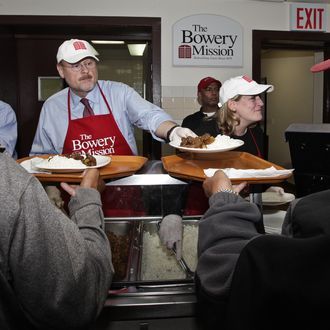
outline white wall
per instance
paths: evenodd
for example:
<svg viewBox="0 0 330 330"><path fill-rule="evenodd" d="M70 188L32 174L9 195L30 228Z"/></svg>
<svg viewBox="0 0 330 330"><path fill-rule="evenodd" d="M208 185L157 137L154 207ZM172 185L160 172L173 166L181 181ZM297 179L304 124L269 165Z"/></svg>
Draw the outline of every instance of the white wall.
<svg viewBox="0 0 330 330"><path fill-rule="evenodd" d="M289 30L289 2L274 2L246 0L169 0L123 0L119 1L109 0L95 0L91 2L87 0L74 1L60 0L1 0L0 5L0 15L63 15L110 16L134 16L161 17L162 43L162 59L161 64L162 86L194 86L203 77L209 75L215 76L221 80L243 73L252 74L252 29L279 30ZM244 63L242 68L172 67L172 26L175 22L183 17L195 14L214 14L226 16L239 22L244 27Z"/></svg>
<svg viewBox="0 0 330 330"><path fill-rule="evenodd" d="M292 166L289 150L289 146L285 139L285 131L291 123L312 123L314 110L313 99L313 85L314 81L313 76L309 69L314 63L314 52L310 51L294 51L270 50L263 53L261 70L262 77L266 77L268 82L274 84L275 88L273 92L267 95L267 133L269 137L269 160L279 165L289 168Z"/></svg>

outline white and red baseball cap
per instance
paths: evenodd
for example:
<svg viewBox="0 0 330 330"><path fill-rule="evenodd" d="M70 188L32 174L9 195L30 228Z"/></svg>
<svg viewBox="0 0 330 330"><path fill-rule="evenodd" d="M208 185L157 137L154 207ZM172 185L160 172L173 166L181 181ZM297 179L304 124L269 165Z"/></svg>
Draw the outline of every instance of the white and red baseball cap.
<svg viewBox="0 0 330 330"><path fill-rule="evenodd" d="M220 89L220 102L223 106L229 99L231 99L238 95L256 95L260 94L264 92L271 92L274 90L274 86L272 85L259 84L255 81L246 75L242 76L239 76L226 80L222 85Z"/></svg>
<svg viewBox="0 0 330 330"><path fill-rule="evenodd" d="M59 63L63 60L69 63L76 63L87 57L91 57L98 61L100 60L95 56L100 54L85 40L74 39L70 39L62 43L58 49L57 56L57 63Z"/></svg>
<svg viewBox="0 0 330 330"><path fill-rule="evenodd" d="M330 59L323 61L314 65L310 68L310 71L314 73L317 72L324 71L330 68Z"/></svg>

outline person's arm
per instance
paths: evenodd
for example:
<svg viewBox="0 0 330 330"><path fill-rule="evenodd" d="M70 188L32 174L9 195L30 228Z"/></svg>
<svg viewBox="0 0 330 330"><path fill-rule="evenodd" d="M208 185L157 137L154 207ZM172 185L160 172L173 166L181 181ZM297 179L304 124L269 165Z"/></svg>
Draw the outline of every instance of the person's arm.
<svg viewBox="0 0 330 330"><path fill-rule="evenodd" d="M204 190L209 199L210 207L202 218L199 223L198 256L198 262L196 273L204 293L209 296L215 299L223 299L227 297L231 282L231 277L236 265L237 260L241 251L248 242L253 238L259 235L256 230L255 223L260 220L260 212L258 208L255 204L248 202L238 195L232 192L239 192L243 189L244 183L234 188L226 175L221 171L217 171L212 178L207 178L203 185Z"/></svg>
<svg viewBox="0 0 330 330"><path fill-rule="evenodd" d="M111 281L113 272L109 242L103 230L104 222L99 191L94 189L98 176L89 169L82 182L81 187L75 189L69 205L71 220L51 204L44 190L37 180L32 177L21 198L19 215L11 246L9 259L12 277L12 283L21 305L28 318L38 327L46 329L59 328L66 329L85 326L93 321L103 307Z"/></svg>
<svg viewBox="0 0 330 330"><path fill-rule="evenodd" d="M4 102L0 101L0 145L5 147L7 153L11 156L15 156L15 150L17 139L17 123L16 116L14 111L9 104Z"/></svg>
<svg viewBox="0 0 330 330"><path fill-rule="evenodd" d="M188 128L179 127L169 114L159 107L142 98L135 90L123 84L120 86L125 88L125 102L129 119L132 124L138 127L149 131L156 140L168 142L176 138L180 139L189 135L193 137L197 135Z"/></svg>

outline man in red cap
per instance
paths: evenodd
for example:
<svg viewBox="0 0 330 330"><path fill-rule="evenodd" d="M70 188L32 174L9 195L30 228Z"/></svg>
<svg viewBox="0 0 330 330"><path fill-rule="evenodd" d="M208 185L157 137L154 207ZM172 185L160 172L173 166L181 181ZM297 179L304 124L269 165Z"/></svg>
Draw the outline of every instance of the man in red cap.
<svg viewBox="0 0 330 330"><path fill-rule="evenodd" d="M200 81L198 85L197 92L198 101L201 106L200 110L184 118L182 123L182 127L188 128L198 135L202 135L208 133L214 137L221 133L215 119L215 115L219 108L218 104L219 102L219 90L221 86L221 82L213 77L205 77Z"/></svg>

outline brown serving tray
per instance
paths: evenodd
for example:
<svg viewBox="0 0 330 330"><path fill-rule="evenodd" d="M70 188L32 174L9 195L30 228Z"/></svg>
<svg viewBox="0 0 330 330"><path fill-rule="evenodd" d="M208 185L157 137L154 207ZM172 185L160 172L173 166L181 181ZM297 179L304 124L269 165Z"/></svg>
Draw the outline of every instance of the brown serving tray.
<svg viewBox="0 0 330 330"><path fill-rule="evenodd" d="M273 166L277 169L283 170L284 168L246 152L230 151L226 152L198 154L188 153L183 153L162 157L163 166L168 173L172 176L191 180L202 181L206 178L203 170L209 168L219 168L254 169L264 169ZM231 181L236 184L245 181L249 182L250 184L277 183L281 182L289 178L293 174L284 175L275 177L263 178L246 178L232 179Z"/></svg>
<svg viewBox="0 0 330 330"><path fill-rule="evenodd" d="M136 156L111 156L111 162L107 165L103 167L99 168L101 178L105 180L106 179L110 179L118 177L130 176L140 169L146 163L147 159L146 157ZM54 173L48 174L44 173L32 174L36 177L42 182L80 182L82 178L82 172L75 173ZM39 155L37 156L21 158L16 161L20 163L25 160L27 160L34 157L47 158L52 155Z"/></svg>

